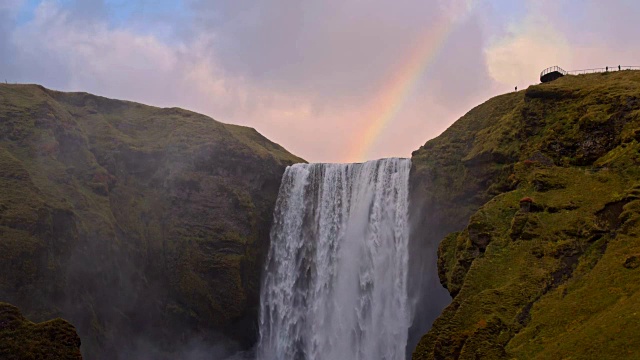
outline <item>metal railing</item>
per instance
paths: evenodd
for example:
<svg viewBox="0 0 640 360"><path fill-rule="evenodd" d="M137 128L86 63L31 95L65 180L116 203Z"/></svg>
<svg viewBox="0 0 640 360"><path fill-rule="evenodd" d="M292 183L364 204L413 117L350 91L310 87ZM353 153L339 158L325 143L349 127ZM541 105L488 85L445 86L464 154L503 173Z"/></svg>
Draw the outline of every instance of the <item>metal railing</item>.
<svg viewBox="0 0 640 360"><path fill-rule="evenodd" d="M617 66L612 66L600 68L587 69L581 70L573 70L566 73L572 75L578 75L595 73L606 72L622 71L631 70L640 70L640 66L621 66L615 65Z"/></svg>
<svg viewBox="0 0 640 360"><path fill-rule="evenodd" d="M567 71L564 70L558 66L552 66L542 71L540 75L541 79L544 75L554 72L557 72L563 75L567 75Z"/></svg>
<svg viewBox="0 0 640 360"><path fill-rule="evenodd" d="M578 75L595 73L608 72L620 71L633 70L640 70L640 66L620 66L616 65L607 67L577 70L566 71L558 66L553 66L546 69L541 72L540 76L541 78L545 75L553 72L557 72L564 76L565 75Z"/></svg>

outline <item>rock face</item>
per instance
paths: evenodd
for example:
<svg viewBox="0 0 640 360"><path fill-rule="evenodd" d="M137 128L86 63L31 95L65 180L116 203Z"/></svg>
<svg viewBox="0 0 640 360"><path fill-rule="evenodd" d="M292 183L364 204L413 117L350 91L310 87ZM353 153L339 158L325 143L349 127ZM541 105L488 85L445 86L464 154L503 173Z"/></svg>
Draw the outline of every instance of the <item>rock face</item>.
<svg viewBox="0 0 640 360"><path fill-rule="evenodd" d="M80 346L81 342L73 326L65 320L57 319L35 324L25 319L16 306L0 302L0 358L7 360L34 360L38 359L47 360L81 360Z"/></svg>
<svg viewBox="0 0 640 360"><path fill-rule="evenodd" d="M578 76L566 76L553 82L530 87L525 91L498 96L473 109L440 136L413 153L412 196L423 231L414 236L413 243L427 244L442 234L438 254L438 274L441 282L449 291L453 299L413 351L413 359L539 358L620 359L640 356L637 343L640 338L640 261L640 73L632 71Z"/></svg>
<svg viewBox="0 0 640 360"><path fill-rule="evenodd" d="M194 339L205 345L218 341L209 335L215 330L246 345L254 343L261 267L268 246L271 217L282 174L287 165L303 161L249 128L220 123L205 116L176 108L162 109L80 93L61 93L33 85L0 85L0 300L18 305L32 320L62 316L75 324L82 338L85 358L131 358L139 351L156 354L155 358L176 357L181 347Z"/></svg>

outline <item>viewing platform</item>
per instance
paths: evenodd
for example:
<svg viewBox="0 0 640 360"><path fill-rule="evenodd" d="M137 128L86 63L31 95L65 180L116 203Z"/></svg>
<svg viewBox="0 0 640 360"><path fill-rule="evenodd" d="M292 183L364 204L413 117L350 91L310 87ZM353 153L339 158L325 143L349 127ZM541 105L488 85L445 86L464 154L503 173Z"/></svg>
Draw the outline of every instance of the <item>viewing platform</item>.
<svg viewBox="0 0 640 360"><path fill-rule="evenodd" d="M609 67L578 70L566 71L561 68L557 66L550 67L542 71L540 75L540 81L544 83L552 81L566 75L578 75L594 73L598 73L619 71L636 70L640 70L640 66L623 66L618 65Z"/></svg>
<svg viewBox="0 0 640 360"><path fill-rule="evenodd" d="M558 66L554 66L546 69L541 72L540 77L540 81L543 83L549 82L557 79L568 74L567 71L564 70Z"/></svg>

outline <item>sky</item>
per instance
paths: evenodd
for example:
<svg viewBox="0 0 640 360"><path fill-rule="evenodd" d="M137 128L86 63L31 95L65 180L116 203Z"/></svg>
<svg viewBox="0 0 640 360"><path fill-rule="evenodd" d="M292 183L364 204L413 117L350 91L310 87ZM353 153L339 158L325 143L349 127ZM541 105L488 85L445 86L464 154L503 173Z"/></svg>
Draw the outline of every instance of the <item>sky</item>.
<svg viewBox="0 0 640 360"><path fill-rule="evenodd" d="M640 65L640 21L640 2L633 0L521 0L251 0L0 0L0 81L38 84L61 91L81 91L163 107L181 107L205 114L219 121L254 127L263 135L310 162L357 162L385 157L406 157L430 139L436 137L467 111L493 96L538 83L541 70L557 64L567 70L623 65Z"/></svg>

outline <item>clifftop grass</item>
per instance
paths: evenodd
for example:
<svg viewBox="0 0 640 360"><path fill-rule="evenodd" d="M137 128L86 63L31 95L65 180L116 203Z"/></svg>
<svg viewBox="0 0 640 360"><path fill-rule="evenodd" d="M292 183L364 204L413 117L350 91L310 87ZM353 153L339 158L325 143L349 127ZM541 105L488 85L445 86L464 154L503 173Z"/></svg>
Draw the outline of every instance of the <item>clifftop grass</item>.
<svg viewBox="0 0 640 360"><path fill-rule="evenodd" d="M579 76L567 76L550 83L532 86L525 90L496 97L472 110L438 138L429 142L414 154L414 180L417 191L430 195L430 206L439 205L445 209L443 223L453 230L440 244L438 266L441 281L454 298L413 352L413 359L449 359L494 358L547 359L551 358L612 359L640 357L636 344L640 341L640 323L637 318L640 305L639 233L640 156L640 73L630 71ZM525 196L534 200L531 205L519 203Z"/></svg>

